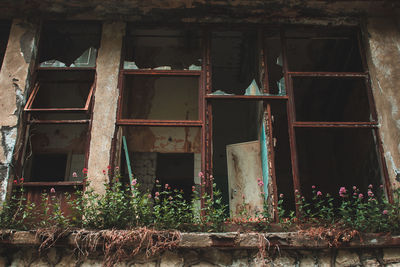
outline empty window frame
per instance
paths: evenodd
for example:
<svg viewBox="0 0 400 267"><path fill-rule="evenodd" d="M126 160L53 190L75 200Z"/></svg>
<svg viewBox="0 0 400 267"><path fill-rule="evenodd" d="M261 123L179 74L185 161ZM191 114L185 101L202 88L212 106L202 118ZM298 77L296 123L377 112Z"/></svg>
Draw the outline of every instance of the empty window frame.
<svg viewBox="0 0 400 267"><path fill-rule="evenodd" d="M187 68L188 63L179 64L161 54L173 50L153 46L158 38L165 38L173 31L153 30L136 32L128 36L125 45L126 54L121 68L119 109L117 122L119 126L118 134L126 138L131 165L137 166L150 152L153 161L181 160L195 166L205 173L206 188L211 192L211 173L223 195L226 203L230 203L231 214L237 213L237 203L244 201L250 204L259 202L244 187L240 191L235 191L237 181L252 186L260 179L264 181L264 196L272 206L276 206L278 193L283 193L288 197L287 209L295 209L294 191L298 190L308 196L310 184L317 185L335 195L345 176L348 183L358 183L362 188L367 183L377 184L383 182L389 194L389 187L380 145L375 112L364 56L357 31L353 29L319 28L309 27L289 29L260 27L256 29L203 31L203 35L191 34L189 36L200 36L202 70ZM169 126L171 133L176 129L197 129L200 136L198 151L182 150L169 152L154 150L154 146L165 141L175 147L173 134L160 135L153 133L157 127L160 132L167 131ZM340 157L344 154L348 156L361 152L363 160L351 159L356 166L369 166L364 173L353 173ZM149 150L137 151L131 147L131 143L147 144L152 143ZM321 179L324 174L316 165L325 166L328 173L332 167L328 161L335 162L335 171ZM137 52L156 51L157 59L147 59ZM156 167L151 176L160 176L164 169ZM124 154L120 149L117 164L123 165ZM198 57L196 48L192 56L185 53L185 60ZM255 171L246 177L240 175L240 171ZM345 57L331 56L333 50L336 55L345 55ZM304 145L314 140L317 145ZM355 142L355 135L362 137ZM241 158L253 158L247 162ZM368 179L360 179L366 175L370 175ZM195 87L198 78L197 96ZM258 166L248 166L248 162ZM164 92L169 89L169 96ZM180 155L174 153L190 153ZM322 154L318 158L315 153ZM194 178L194 183L200 182Z"/></svg>
<svg viewBox="0 0 400 267"><path fill-rule="evenodd" d="M82 183L82 171L87 162L91 115L91 101L95 86L95 71L97 51L100 41L100 24L89 22L44 22L39 46L39 61L36 69L35 78L31 91L24 109L26 125L24 141L24 148L19 156L20 177L24 176L28 186L66 185Z"/></svg>
<svg viewBox="0 0 400 267"><path fill-rule="evenodd" d="M203 122L203 67L202 32L195 29L188 30L160 28L156 29L148 28L139 28L132 25L128 25L123 58L120 71L120 94L117 121L118 129L116 164L121 165L121 173L127 178L135 177L142 186L142 191L153 191L156 177L161 183L165 183L187 191L185 197L190 198L190 189L195 183L199 183L197 175L201 169Z"/></svg>

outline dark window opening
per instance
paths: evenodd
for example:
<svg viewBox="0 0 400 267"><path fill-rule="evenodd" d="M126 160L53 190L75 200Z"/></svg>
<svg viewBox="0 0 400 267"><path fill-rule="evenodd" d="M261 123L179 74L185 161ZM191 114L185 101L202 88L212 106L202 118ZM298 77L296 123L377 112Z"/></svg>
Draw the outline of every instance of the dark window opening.
<svg viewBox="0 0 400 267"><path fill-rule="evenodd" d="M296 111L296 121L303 121L350 122L369 122L371 118L370 108L365 80L365 78L334 78L324 77L320 78L312 77L293 77L293 88Z"/></svg>
<svg viewBox="0 0 400 267"><path fill-rule="evenodd" d="M294 191L292 171L291 160L290 153L291 153L289 141L288 124L287 111L285 103L275 103L277 102L271 104L272 125L271 129L273 137L271 148L274 152L274 167L277 191L277 196L283 193L284 197L283 207L287 211L291 211L295 210Z"/></svg>
<svg viewBox="0 0 400 267"><path fill-rule="evenodd" d="M159 180L162 185L167 184L173 189L183 192L184 199L190 201L192 196L191 195L192 191L191 189L194 184L194 153L157 153L157 159L156 176Z"/></svg>
<svg viewBox="0 0 400 267"><path fill-rule="evenodd" d="M287 49L288 67L290 71L306 71L310 72L314 71L325 72L362 72L363 68L357 35L353 32L351 33L330 31L329 29L321 30L296 29L288 32L286 37Z"/></svg>
<svg viewBox="0 0 400 267"><path fill-rule="evenodd" d="M1 69L3 61L7 46L9 37L10 27L10 22L0 21L0 69Z"/></svg>
<svg viewBox="0 0 400 267"><path fill-rule="evenodd" d="M55 181L64 181L65 174L68 155L66 154L34 154L33 157L33 166L32 173L30 181L48 182Z"/></svg>
<svg viewBox="0 0 400 267"><path fill-rule="evenodd" d="M272 31L267 31L266 36L264 40L265 44L265 49L264 53L266 54L266 72L268 72L263 75L266 75L268 80L268 86L269 94L278 95L286 95L286 90L284 81L283 68L283 57L282 52L281 41L279 33Z"/></svg>
<svg viewBox="0 0 400 267"><path fill-rule="evenodd" d="M262 88L260 85L259 64L260 50L257 44L257 36L256 31L238 32L232 31L230 32L215 32L212 34L211 47L212 71L212 90L214 95L258 95L262 93Z"/></svg>
<svg viewBox="0 0 400 267"><path fill-rule="evenodd" d="M202 63L201 40L198 31L192 29L182 30L160 29L142 29L135 27L128 27L128 36L127 40L124 65L124 69L144 69L167 70L201 70Z"/></svg>
<svg viewBox="0 0 400 267"><path fill-rule="evenodd" d="M313 184L324 194L329 193L337 199L339 190L343 186L350 190L353 186L357 186L362 192L366 192L369 184L373 184L374 188L378 188L382 181L376 145L376 141L375 130L355 128L349 129L338 129L320 128L316 129L298 128L296 132L298 152L299 172L301 179L301 191L307 197L312 198L311 188Z"/></svg>
<svg viewBox="0 0 400 267"><path fill-rule="evenodd" d="M96 67L96 62L97 50L100 44L101 23L85 22L59 22L51 21L44 23L43 32L40 43L40 58L39 56L40 67Z"/></svg>

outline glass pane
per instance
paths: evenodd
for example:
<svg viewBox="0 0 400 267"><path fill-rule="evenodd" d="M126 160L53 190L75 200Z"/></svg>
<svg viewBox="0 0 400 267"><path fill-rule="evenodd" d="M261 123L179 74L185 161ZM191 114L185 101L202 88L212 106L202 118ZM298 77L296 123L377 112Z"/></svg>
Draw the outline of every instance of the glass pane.
<svg viewBox="0 0 400 267"><path fill-rule="evenodd" d="M201 42L198 31L194 30L148 29L135 29L132 27L127 38L126 53L124 64L124 69L145 69L174 70L201 70L202 61Z"/></svg>
<svg viewBox="0 0 400 267"><path fill-rule="evenodd" d="M370 109L365 81L365 78L332 78L322 77L318 78L314 77L293 77L293 87L297 121L315 121L338 122L352 122L361 121L366 122L371 120Z"/></svg>
<svg viewBox="0 0 400 267"><path fill-rule="evenodd" d="M366 193L368 185L372 184L374 188L378 188L382 181L380 168L376 146L376 138L374 130L370 129L352 128L296 128L296 140L298 152L298 161L302 191L306 196L311 197L313 184L324 194L329 193L334 197L338 199L338 194L340 187L345 186L351 193L353 186L359 187L363 194Z"/></svg>
<svg viewBox="0 0 400 267"><path fill-rule="evenodd" d="M124 91L122 107L122 119L144 119L167 120L198 120L198 77L164 76L145 76L131 75L126 77L124 87Z"/></svg>

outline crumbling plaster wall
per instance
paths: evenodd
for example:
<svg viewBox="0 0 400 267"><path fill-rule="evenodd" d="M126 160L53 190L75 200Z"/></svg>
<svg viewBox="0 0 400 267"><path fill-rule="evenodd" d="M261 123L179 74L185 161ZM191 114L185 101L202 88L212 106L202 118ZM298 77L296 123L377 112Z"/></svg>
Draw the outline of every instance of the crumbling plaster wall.
<svg viewBox="0 0 400 267"><path fill-rule="evenodd" d="M12 161L13 153L19 151L15 148L17 136L17 127L23 105L26 98L26 93L29 86L30 73L34 65L34 61L37 51L37 45L38 29L37 24L15 18L12 23L7 47L0 74L0 135L1 139L0 154L0 202L5 199L5 194Z"/></svg>
<svg viewBox="0 0 400 267"><path fill-rule="evenodd" d="M400 31L399 22L393 17L388 18L369 18L367 24L366 31L368 42L368 49L367 53L368 65L371 76L372 84L372 88L379 120L381 138L383 143L384 153L391 183L395 181L396 175L400 175L400 79Z"/></svg>
<svg viewBox="0 0 400 267"><path fill-rule="evenodd" d="M103 22L101 42L97 60L97 65L96 69L97 73L96 88L94 103L90 147L89 151L90 155L88 165L88 179L91 183L92 188L99 193L104 193L105 189L103 184L109 180L102 172L106 168L110 161L110 152L115 129L117 104L119 95L118 84L119 67L121 55L122 40L125 33L125 23L119 22Z"/></svg>

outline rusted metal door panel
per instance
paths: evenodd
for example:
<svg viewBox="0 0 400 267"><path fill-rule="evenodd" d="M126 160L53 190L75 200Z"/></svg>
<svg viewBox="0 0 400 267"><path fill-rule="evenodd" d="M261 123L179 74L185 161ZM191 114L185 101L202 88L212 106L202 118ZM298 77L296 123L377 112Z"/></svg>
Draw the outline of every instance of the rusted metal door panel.
<svg viewBox="0 0 400 267"><path fill-rule="evenodd" d="M260 179L262 182L262 170L261 161L260 142L258 141L253 141L228 145L226 146L227 154L228 178L230 211L231 217L239 217L242 212L247 213L243 210L245 206L248 215L254 217L257 211L262 212L264 200L261 193L262 188L259 184Z"/></svg>

